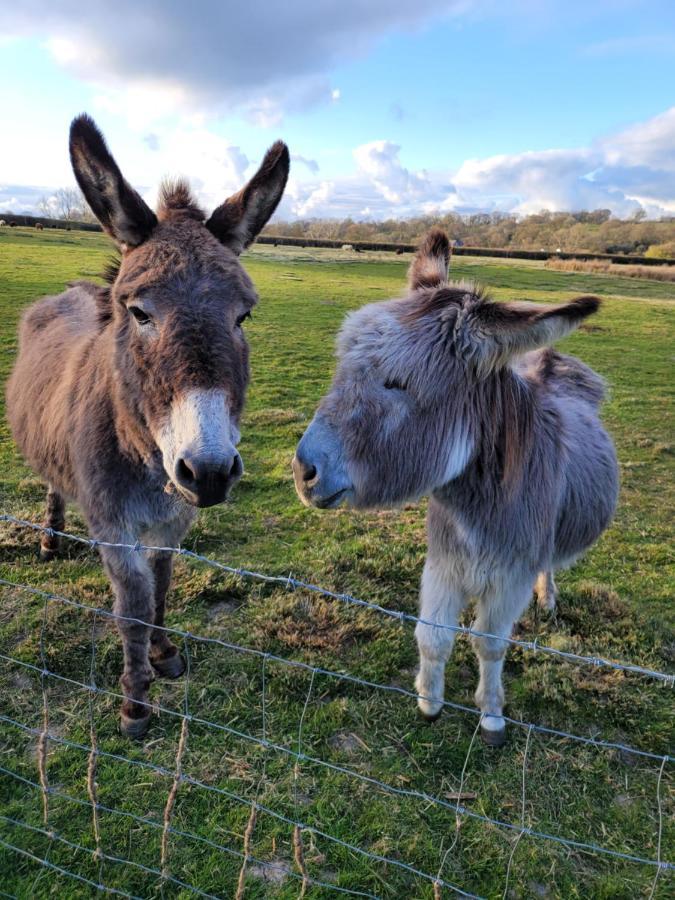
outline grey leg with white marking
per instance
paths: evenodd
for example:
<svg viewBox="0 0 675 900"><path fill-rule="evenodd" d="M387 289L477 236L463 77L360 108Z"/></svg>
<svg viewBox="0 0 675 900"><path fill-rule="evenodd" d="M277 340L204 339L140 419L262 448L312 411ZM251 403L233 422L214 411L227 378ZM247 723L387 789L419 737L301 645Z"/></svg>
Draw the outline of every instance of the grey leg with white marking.
<svg viewBox="0 0 675 900"><path fill-rule="evenodd" d="M472 637L472 642L478 657L480 676L478 688L475 694L475 700L484 717L481 723L481 735L486 743L493 746L500 746L504 743L506 734L503 716L504 695L502 676L505 654L510 644L499 638L510 638L515 623L530 602L531 589L529 585L505 585L501 593L487 595L480 599L477 606L477 617L472 627L476 631L488 633L496 637Z"/></svg>
<svg viewBox="0 0 675 900"><path fill-rule="evenodd" d="M420 658L420 666L415 685L419 696L418 706L423 716L432 722L440 714L443 704L445 667L454 645L455 631L418 623L415 632ZM420 598L420 618L440 625L451 626L457 625L460 613L467 601L465 594L456 588L446 566L427 558L422 576Z"/></svg>

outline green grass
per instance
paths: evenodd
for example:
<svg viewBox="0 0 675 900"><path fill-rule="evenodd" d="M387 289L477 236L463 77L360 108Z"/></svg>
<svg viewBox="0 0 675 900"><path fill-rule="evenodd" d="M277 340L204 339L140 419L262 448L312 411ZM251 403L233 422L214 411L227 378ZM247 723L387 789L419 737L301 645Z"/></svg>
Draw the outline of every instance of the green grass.
<svg viewBox="0 0 675 900"><path fill-rule="evenodd" d="M295 499L289 463L295 445L331 379L334 336L346 311L401 292L407 261L393 256L260 248L247 255L245 263L262 297L249 333L254 369L240 445L247 471L230 504L202 512L185 545L226 562L274 574L288 574L414 614L424 552L424 505L375 514L307 511ZM527 612L517 635L571 651L605 655L664 670L673 664L673 573L670 529L673 507L673 285L615 277L553 272L538 264L461 258L453 262L454 276L485 281L498 297L556 302L586 291L607 298L600 315L560 346L579 355L608 379L612 394L603 414L619 448L622 495L616 521L585 559L560 577L561 607L556 623ZM495 752L474 741L475 717L447 711L433 727L421 722L410 699L320 676L313 681L307 673L268 661L264 670L266 735L270 741L297 749L300 719L304 752L400 787L453 798L466 760L465 804L476 812L520 825L525 730L512 728L506 747ZM449 846L442 877L480 895L500 898L515 833L464 818L458 836L452 811L408 798L390 796L356 779L303 762L295 778L292 759L193 722L183 763L187 775L263 804L370 851L435 874ZM169 606L169 625L412 690L416 655L411 627L314 596L244 581L180 558ZM657 762L532 734L526 762L525 824L535 829L652 858L657 855ZM508 714L519 718L664 754L672 742L672 691L646 679L513 650L507 658ZM0 231L0 364L3 383L13 361L19 313L32 299L99 272L111 249L103 235L16 229ZM509 897L633 898L649 896L654 869L594 856L524 835L512 857ZM263 669L259 659L191 641L190 710L197 716L261 737ZM110 590L95 554L73 543L57 563L36 564L36 535L5 525L0 532L0 577L41 587L89 604L110 605ZM430 898L432 885L393 866L375 862L305 832L305 856L311 876L389 898ZM250 807L184 783L179 787L172 825L241 851ZM161 821L171 778L101 756L97 776L100 803ZM130 744L117 734L117 700L97 695L92 712L100 749L173 770L181 720L157 714L144 744ZM92 618L54 603L48 609L43 650L48 666L68 678L89 681ZM173 836L168 868L177 878L220 896L233 897L240 861L205 845ZM43 606L39 598L5 588L0 605L0 652L39 665ZM0 848L0 889L21 897L88 897L92 890ZM40 522L45 489L22 463L1 420L1 510ZM101 813L104 852L158 868L161 831L126 818ZM0 660L0 712L35 728L43 721L40 678ZM88 695L70 684L46 680L51 731L83 745L90 741ZM100 864L84 854L0 822L0 837L97 882ZM48 761L49 784L86 801L87 754L51 743ZM293 867L292 828L261 812L252 837L253 856ZM190 895L134 868L104 861L100 876L106 884L146 897ZM36 739L9 726L0 725L0 765L36 782ZM52 797L49 826L73 842L94 848L90 809ZM41 826L40 792L0 774L0 814ZM477 667L468 642L459 640L447 674L447 699L472 706ZM97 620L95 680L100 688L117 691L121 651L111 624ZM284 876L272 881L253 863L246 881L246 897L297 897L300 883ZM661 789L663 822L662 858L674 858L670 768L665 767ZM185 686L155 682L151 696L164 707L180 710ZM672 896L673 880L662 872L654 896ZM77 510L70 510L68 530L84 530ZM334 895L312 886L312 898Z"/></svg>

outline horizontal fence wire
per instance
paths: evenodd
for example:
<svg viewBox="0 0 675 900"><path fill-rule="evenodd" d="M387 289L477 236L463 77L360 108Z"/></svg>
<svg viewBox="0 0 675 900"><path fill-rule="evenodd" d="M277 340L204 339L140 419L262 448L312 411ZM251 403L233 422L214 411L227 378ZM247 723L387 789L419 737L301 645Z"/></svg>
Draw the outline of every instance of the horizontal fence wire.
<svg viewBox="0 0 675 900"><path fill-rule="evenodd" d="M284 586L288 589L302 589L335 600L367 609L395 619L447 630L465 635L492 639L533 652L548 654L574 662L636 674L662 681L671 687L675 686L675 673L667 673L637 665L608 659L601 656L580 655L538 643L537 639L526 641L482 631L465 626L433 622L399 610L395 610L343 593L333 591L295 578L290 574L286 576L271 576L241 567L234 567L187 549L179 547L145 545L138 541L134 544L92 539L53 529L6 514L0 514L0 520L47 534L52 537L56 536L94 548L104 547L140 552L161 552L192 559L233 575L262 582Z"/></svg>
<svg viewBox="0 0 675 900"><path fill-rule="evenodd" d="M338 893L376 898L373 894L314 879L307 873L302 847L303 831L367 858L432 883L435 898L443 887L462 897L478 897L441 877L446 854L436 876L397 859L376 854L299 820L297 813L297 784L295 818L286 816L257 801L192 777L184 771L180 760L189 723L205 726L294 760L296 769L300 763L322 767L394 796L405 797L449 810L455 815L457 830L450 851L458 839L460 818L473 819L515 835L509 860L504 891L506 895L513 856L521 838L527 836L598 856L652 867L655 873L652 885L652 897L660 873L675 869L675 864L661 858L662 822L661 782L665 767L675 758L602 739L570 733L508 717L505 721L526 729L528 750L532 732L612 751L620 751L660 763L657 791L658 817L658 847L656 860L527 827L524 816L527 749L523 757L521 821L515 824L486 816L461 804L461 790L455 804L423 791L397 787L355 770L311 756L302 750L302 723L317 675L414 699L429 699L403 688L371 682L349 673L333 671L237 644L123 616L33 587L0 578L0 584L41 597L45 603L40 644L40 666L0 653L1 660L36 673L41 681L44 711L42 727L36 728L1 714L0 721L38 738L39 783L0 766L0 773L42 793L46 824L48 815L48 799L51 795L92 809L96 850L79 846L50 831L0 815L0 820L14 827L43 834L74 849L90 853L96 859L131 865L199 896L212 896L170 874L165 864L168 835L198 842L243 861L240 877L240 893L248 862L301 881L301 897L309 884ZM186 653L192 640L262 659L263 669L269 661L312 674L300 726L297 750L268 740L264 724L265 682L263 675L263 738L191 714L187 704L189 671L186 679L184 711L138 701L139 705L181 720L182 728L175 770L101 750L96 744L91 699L95 694L122 700L123 695L94 684L95 623L98 617L146 625L182 638ZM400 622L420 623L472 636L489 637L534 652L548 653L575 663L606 667L651 678L671 686L675 683L673 674L594 656L585 656L526 641L489 634L471 628L431 622L412 615L314 585L289 576L272 576L239 567L234 567L186 549L100 541L51 529L2 513L0 520L95 548L107 547L134 552L166 552L192 559L238 577L303 590L382 614ZM176 791L182 783L222 796L252 809L243 852L175 827L169 823ZM172 779L172 786L162 822L101 805L94 789L95 767L98 757L137 766ZM46 665L43 641L50 601L93 615L90 684L51 671ZM100 849L99 813L120 815L162 831L162 869L156 869L106 854ZM66 683L88 693L91 730L91 746L71 741L50 731L47 704L46 678ZM48 784L46 773L46 747L49 742L89 754L89 802L64 793ZM248 840L259 812L293 827L296 866L299 870L258 859L249 854ZM102 891L128 897L133 895L84 878L1 839L0 845L33 860L51 870L83 882ZM487 714L468 706L443 700L443 706L479 717L462 772L462 785L473 742Z"/></svg>
<svg viewBox="0 0 675 900"><path fill-rule="evenodd" d="M178 837L195 841L230 856L240 859L244 859L272 872L301 881L302 877L286 866L262 860L258 858L194 833L168 826L169 833ZM97 810L126 818L141 825L164 831L165 824L154 819L136 815L130 812L96 803ZM326 888L340 893L377 900L376 895L350 889L311 878L312 884L318 887ZM42 790L42 785L0 765L0 773L36 790ZM86 808L90 808L90 803L50 786L46 789L50 795ZM170 774L168 770L152 766L158 774Z"/></svg>
<svg viewBox="0 0 675 900"><path fill-rule="evenodd" d="M24 591L63 605L89 612L109 619L144 625L151 625L154 630L201 643L214 645L229 650L256 657L315 674L330 677L372 689L399 695L416 700L432 699L396 685L387 685L360 678L349 673L331 670L216 638L203 636L168 626L160 626L133 617L123 616L106 609L89 605L25 584L8 580L0 577L0 585ZM657 754L624 744L576 734L502 715L503 719L513 725L551 736L659 761L674 762L675 757L668 754ZM487 719L495 717L476 708L444 699L442 703L444 707ZM0 655L0 660L17 661L12 658Z"/></svg>

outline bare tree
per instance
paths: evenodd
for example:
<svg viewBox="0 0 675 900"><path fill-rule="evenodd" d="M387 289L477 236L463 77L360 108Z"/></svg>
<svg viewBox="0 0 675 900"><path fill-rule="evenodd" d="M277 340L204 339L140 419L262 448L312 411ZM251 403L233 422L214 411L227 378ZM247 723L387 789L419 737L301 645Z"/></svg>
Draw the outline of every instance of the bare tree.
<svg viewBox="0 0 675 900"><path fill-rule="evenodd" d="M62 219L67 220L81 220L86 204L80 191L76 188L59 188L54 194L57 216Z"/></svg>
<svg viewBox="0 0 675 900"><path fill-rule="evenodd" d="M54 205L51 198L45 195L43 195L37 203L37 208L41 216L45 218L55 218L55 212Z"/></svg>

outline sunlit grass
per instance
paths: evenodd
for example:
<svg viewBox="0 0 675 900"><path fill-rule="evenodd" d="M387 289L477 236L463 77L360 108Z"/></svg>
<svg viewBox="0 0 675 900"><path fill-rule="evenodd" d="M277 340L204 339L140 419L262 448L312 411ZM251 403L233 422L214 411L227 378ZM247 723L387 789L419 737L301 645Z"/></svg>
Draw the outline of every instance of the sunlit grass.
<svg viewBox="0 0 675 900"><path fill-rule="evenodd" d="M220 560L274 574L288 574L414 613L424 552L424 504L394 512L365 514L307 511L295 499L289 465L294 447L331 379L334 336L346 311L401 292L407 260L384 255L259 247L244 260L262 296L248 329L253 374L240 445L247 472L229 505L202 512L185 545ZM453 275L487 282L497 297L557 302L590 291L606 299L600 314L559 346L582 357L608 379L612 393L603 415L618 445L623 490L616 522L584 560L560 577L561 609L556 623L527 614L518 633L564 649L610 656L665 670L672 664L674 578L671 538L673 483L673 285L595 274L554 272L538 264L457 257ZM303 763L295 779L292 759L204 726L191 725L183 768L190 776L240 795L244 804L182 784L172 824L241 851L252 796L290 819L299 819L360 847L435 874L457 831L453 812L408 798L389 796L350 777ZM177 562L169 625L412 690L416 652L410 627L305 594L247 582L182 559ZM471 715L448 712L431 728L419 720L412 700L317 675L303 721L303 751L400 787L448 798L456 794L476 723ZM656 854L658 763L533 735L526 762L526 824L535 829L653 858ZM505 668L510 716L663 754L671 741L672 692L644 679L513 651ZM97 234L4 229L0 233L1 374L4 381L14 357L18 315L30 300L100 271L111 250L107 238ZM525 836L513 856L510 896L634 898L648 895L654 870L573 851ZM263 734L262 667L259 659L192 642L189 701L193 714L260 738ZM38 567L35 535L4 525L0 534L0 577L49 589L89 604L110 605L110 590L96 556L78 545L69 545L62 560ZM474 742L462 788L475 812L520 824L522 767L526 733L513 727L507 746L497 753ZM306 863L313 877L392 898L432 897L431 884L304 833ZM445 879L482 896L501 897L514 833L466 820L442 871ZM100 803L161 821L171 778L101 757L98 774ZM265 733L270 741L295 749L311 678L304 672L270 661L265 665ZM117 734L117 700L98 696L93 708L100 749L170 769L174 764L180 720L164 715L155 717L144 745L132 745ZM88 682L92 624L88 615L53 604L50 608L43 650L51 670ZM241 862L205 845L173 837L169 865L174 875L211 893L232 897ZM4 589L0 606L0 653L39 664L42 603L24 594ZM40 522L45 489L20 460L1 420L1 510ZM22 897L88 897L87 889L0 849L0 888ZM158 868L159 830L102 813L103 850ZM40 678L0 661L0 712L35 728L42 722ZM64 683L48 682L51 731L77 743L89 742L88 694ZM99 864L49 841L0 824L0 837L97 881ZM87 754L51 744L48 769L51 784L86 801ZM252 853L260 859L294 866L291 827L261 813L254 832ZM0 724L0 764L36 782L35 738ZM460 639L447 672L447 699L471 706L477 668L469 644ZM0 775L0 813L40 825L40 793ZM93 849L90 810L53 798L50 825L71 840ZM96 685L116 692L122 654L113 627L97 623ZM105 883L144 896L177 896L176 889L130 868L105 862L100 876ZM300 884L251 864L246 897L297 897ZM661 788L664 823L662 857L674 857L668 767ZM151 696L164 707L181 709L184 684L154 683ZM654 896L668 897L673 883L662 873ZM82 533L82 519L71 509L67 528ZM331 896L313 887L311 897Z"/></svg>

